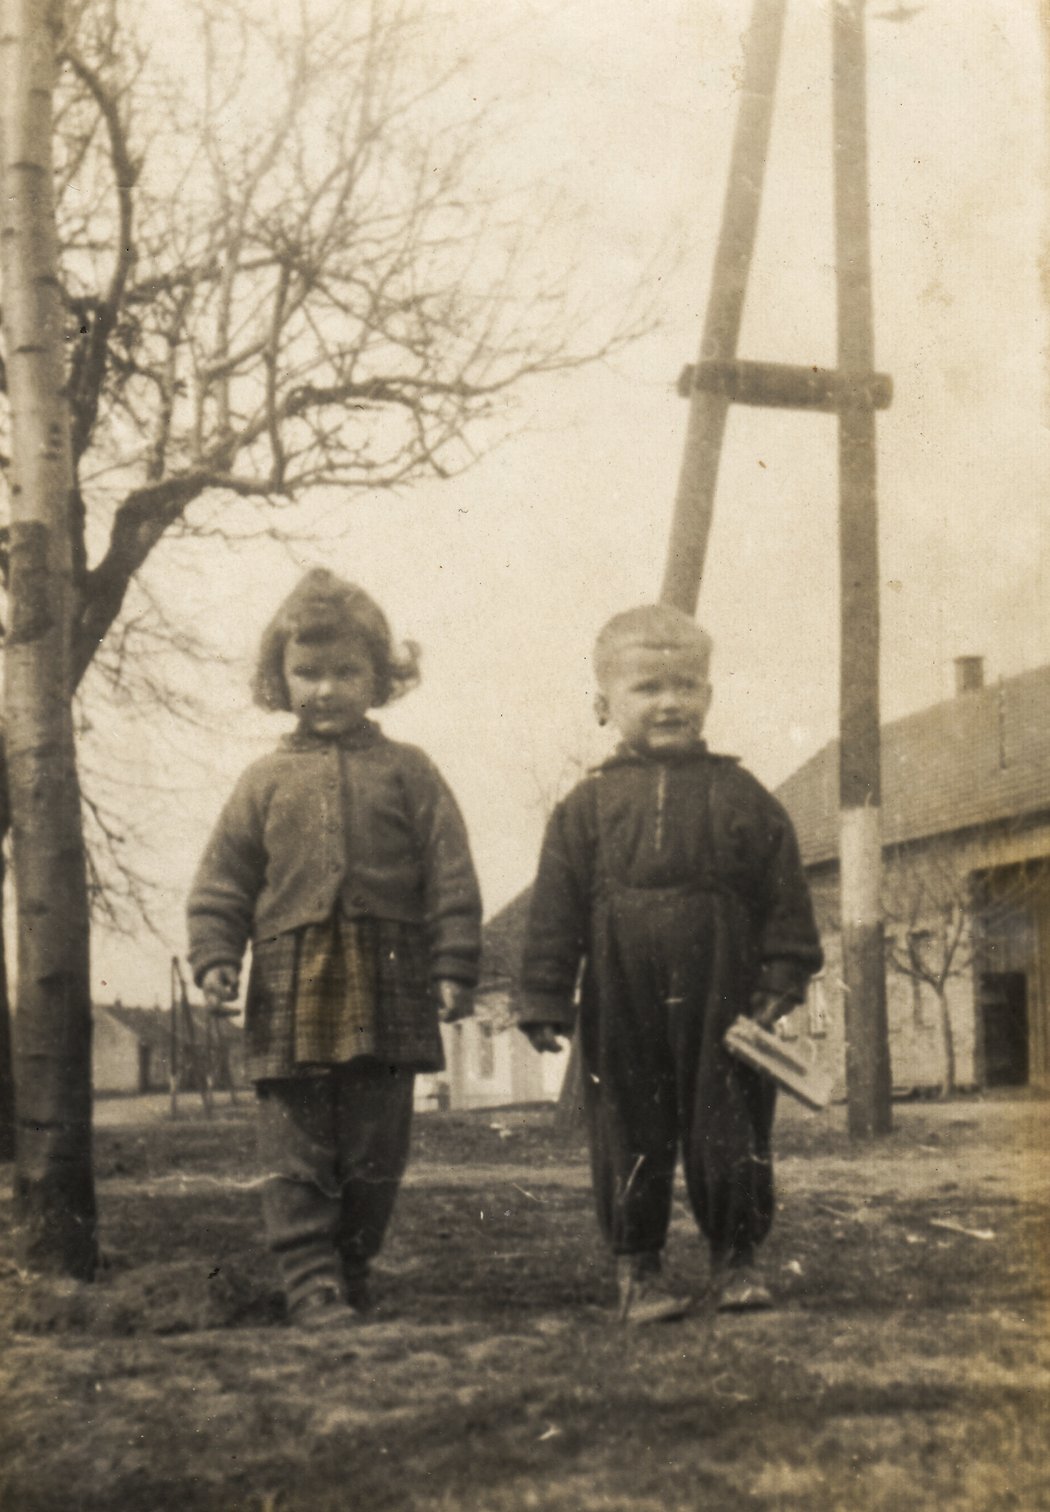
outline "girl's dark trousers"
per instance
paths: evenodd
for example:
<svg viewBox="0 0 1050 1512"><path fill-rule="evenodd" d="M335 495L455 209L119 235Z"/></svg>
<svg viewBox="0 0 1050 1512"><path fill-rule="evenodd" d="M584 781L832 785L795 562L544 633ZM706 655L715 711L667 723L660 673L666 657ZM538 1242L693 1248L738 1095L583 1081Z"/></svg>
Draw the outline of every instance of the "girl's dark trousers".
<svg viewBox="0 0 1050 1512"><path fill-rule="evenodd" d="M679 888L632 888L614 883L593 906L591 943L580 1013L581 1060L596 1206L603 1235L616 1255L658 1253L664 1245L669 1225L677 1153L681 1150L689 1202L716 1264L747 1264L771 1225L774 1201L770 1145L775 1093L772 1084L730 1057L720 1043L727 1027L746 1007L756 973L752 927L742 900L724 892Z"/></svg>
<svg viewBox="0 0 1050 1512"><path fill-rule="evenodd" d="M381 1247L408 1159L413 1100L414 1071L363 1059L317 1074L257 1083L259 1155L268 1180L263 1190L263 1213L268 1244L276 1259L290 1313L313 1291L336 1288L352 1303L363 1298L370 1263Z"/></svg>

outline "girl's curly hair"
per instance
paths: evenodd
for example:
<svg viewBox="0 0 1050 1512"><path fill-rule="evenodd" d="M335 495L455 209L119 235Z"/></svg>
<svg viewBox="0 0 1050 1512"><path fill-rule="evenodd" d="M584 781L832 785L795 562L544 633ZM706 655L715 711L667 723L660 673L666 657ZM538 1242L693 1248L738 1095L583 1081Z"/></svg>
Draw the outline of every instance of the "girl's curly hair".
<svg viewBox="0 0 1050 1512"><path fill-rule="evenodd" d="M309 570L279 608L262 635L251 685L254 703L269 711L290 711L291 706L283 668L286 645L293 640L302 644L324 644L345 635L361 641L372 662L377 683L373 707L380 707L409 691L420 681L420 648L412 640L395 647L386 615L365 591L322 567Z"/></svg>

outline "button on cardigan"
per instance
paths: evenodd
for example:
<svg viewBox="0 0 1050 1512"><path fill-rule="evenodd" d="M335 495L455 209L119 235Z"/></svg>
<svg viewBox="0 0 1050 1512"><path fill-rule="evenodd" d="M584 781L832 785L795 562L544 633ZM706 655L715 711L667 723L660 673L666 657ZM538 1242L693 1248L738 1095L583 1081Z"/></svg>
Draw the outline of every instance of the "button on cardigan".
<svg viewBox="0 0 1050 1512"><path fill-rule="evenodd" d="M372 723L337 742L298 733L285 737L278 749L247 767L221 813L196 874L188 904L189 957L196 982L215 964L239 963L249 940L261 941L330 918L334 913L421 924L427 929L431 976L474 983L480 951L481 902L464 823L453 795L432 761L419 748L389 739Z"/></svg>

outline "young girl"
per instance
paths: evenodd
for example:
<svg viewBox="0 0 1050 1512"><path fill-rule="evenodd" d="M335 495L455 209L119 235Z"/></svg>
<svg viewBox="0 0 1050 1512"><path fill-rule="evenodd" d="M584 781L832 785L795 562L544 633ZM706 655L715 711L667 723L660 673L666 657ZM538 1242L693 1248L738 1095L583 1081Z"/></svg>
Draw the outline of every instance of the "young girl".
<svg viewBox="0 0 1050 1512"><path fill-rule="evenodd" d="M266 709L294 712L299 726L275 750L248 767L223 810L199 867L188 902L189 954L195 979L212 1005L237 997L241 957L250 938L253 961L245 1003L248 1071L257 1088L260 1155L268 1175L262 1205L268 1242L277 1260L291 1322L304 1327L327 1327L368 1309L368 1266L380 1249L407 1160L415 1073L444 1068L439 1025L470 1015L480 947L480 898L463 822L453 796L432 762L417 748L387 739L366 716L418 682L418 649L411 643L395 651L385 615L366 593L322 568L307 572L263 634L253 686L254 700Z"/></svg>

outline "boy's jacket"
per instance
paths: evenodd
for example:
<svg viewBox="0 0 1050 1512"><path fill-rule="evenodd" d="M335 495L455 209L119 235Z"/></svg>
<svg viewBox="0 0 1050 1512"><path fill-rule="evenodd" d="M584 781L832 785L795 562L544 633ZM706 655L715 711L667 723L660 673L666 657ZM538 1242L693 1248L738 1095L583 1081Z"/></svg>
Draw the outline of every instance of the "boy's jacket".
<svg viewBox="0 0 1050 1512"><path fill-rule="evenodd" d="M702 743L685 752L654 756L623 747L576 787L554 810L547 828L531 902L522 974L521 1023L546 1022L570 1028L576 1018L573 997L581 963L588 956L592 914L615 889L668 889L716 894L742 905L733 912L753 943L754 979L738 986L803 999L808 978L822 965L822 953L793 826L781 804L733 758L710 754Z"/></svg>
<svg viewBox="0 0 1050 1512"><path fill-rule="evenodd" d="M338 743L295 733L245 771L221 814L198 869L188 901L189 957L197 982L212 965L239 962L249 939L260 940L328 919L338 907L344 915L425 924L429 937L432 975L474 983L480 949L481 902L464 824L454 797L432 761L417 747L389 740L373 724Z"/></svg>

